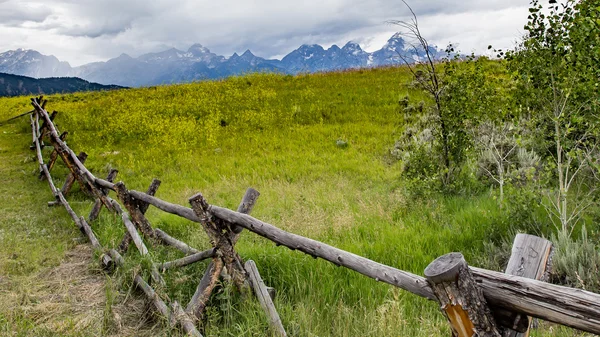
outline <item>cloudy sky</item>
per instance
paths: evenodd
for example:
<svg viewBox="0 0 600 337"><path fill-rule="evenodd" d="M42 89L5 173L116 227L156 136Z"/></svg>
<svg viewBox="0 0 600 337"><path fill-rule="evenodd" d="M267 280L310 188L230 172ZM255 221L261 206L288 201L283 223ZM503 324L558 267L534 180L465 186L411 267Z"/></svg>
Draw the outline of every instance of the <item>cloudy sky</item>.
<svg viewBox="0 0 600 337"><path fill-rule="evenodd" d="M400 0L304 0L298 1L276 0L35 0L0 0L0 52L17 48L34 49L46 54L51 54L76 66L89 62L106 60L124 53L135 56L148 52L160 51L173 47L184 50L194 43L200 43L216 53L228 56L235 52L239 53L249 49L259 56L280 58L302 44L318 43L326 47L336 44L341 46L351 40L357 42L367 51L379 50L387 39L399 29L385 21L408 19L410 13ZM458 44L460 51L484 53L489 44L499 48L511 47L523 33L529 0L408 0L418 17L423 35L434 44L444 48L449 42Z"/></svg>

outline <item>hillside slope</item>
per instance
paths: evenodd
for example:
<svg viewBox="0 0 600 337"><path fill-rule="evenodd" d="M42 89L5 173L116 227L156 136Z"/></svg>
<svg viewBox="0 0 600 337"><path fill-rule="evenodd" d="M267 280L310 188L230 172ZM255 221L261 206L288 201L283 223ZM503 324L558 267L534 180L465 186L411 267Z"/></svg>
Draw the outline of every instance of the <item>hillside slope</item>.
<svg viewBox="0 0 600 337"><path fill-rule="evenodd" d="M13 96L49 94L78 92L87 91L113 90L124 87L113 85L104 85L96 83L92 83L82 79L74 77L67 77L43 78L39 79L23 76L8 74L4 73L0 73L0 96Z"/></svg>
<svg viewBox="0 0 600 337"><path fill-rule="evenodd" d="M213 204L234 209L249 185L262 192L252 215L288 231L313 238L368 258L418 274L435 258L451 251L462 251L470 263L483 254L486 241L501 240L511 221L488 192L474 197L410 194L410 183L401 177L401 164L392 160L388 154L403 127L399 99L408 93L412 99L428 101L410 86L409 73L403 68L385 68L311 75L252 75L220 81L125 90L49 96L48 108L59 111L55 120L61 131L69 131L68 145L76 152L85 151L90 154L85 165L98 176L104 176L111 167L119 169L119 177L130 189L145 190L153 177L162 181L157 197L186 206L189 197L199 191ZM276 306L289 336L448 336L450 328L434 303L331 264L276 245L245 231L236 247L244 260L254 259L266 284L277 288ZM10 208L0 223L0 274L13 285L0 294L0 301L27 286L20 277L57 265L80 234L63 209L46 207L45 202L53 199L46 182L37 180L37 167L28 148L31 138L27 121L20 119L9 123L0 135L0 151L12 160L0 163L0 196ZM268 336L268 324L257 303L245 300L228 287L220 287L212 299L202 328L206 336ZM108 280L110 290L100 330L112 332L119 324L112 308L121 298L130 298L131 278L139 263L148 263L132 248L124 255L129 264ZM147 215L152 224L202 250L211 246L199 225L149 208ZM171 300L188 303L207 265L207 261L163 274L168 285L164 290ZM44 324L45 315L0 305L0 329L26 335L30 327ZM91 224L103 246L116 247L125 233L119 219L103 210L99 220ZM0 98L0 121L30 109L27 97ZM154 262L169 261L183 256L178 252L147 241ZM68 197L78 214L88 214L93 203L77 190ZM67 315L60 335L86 335ZM555 328L536 331L532 336L571 336L572 332ZM60 186L68 170L60 162L51 172ZM140 326L153 326L156 322L140 322ZM340 139L348 146L337 146Z"/></svg>

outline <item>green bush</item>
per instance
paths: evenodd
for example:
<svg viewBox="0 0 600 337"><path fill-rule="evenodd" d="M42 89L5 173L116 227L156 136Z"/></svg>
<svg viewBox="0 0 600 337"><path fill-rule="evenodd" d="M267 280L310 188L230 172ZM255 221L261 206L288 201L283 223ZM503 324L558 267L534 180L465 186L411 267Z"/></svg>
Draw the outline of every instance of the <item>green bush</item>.
<svg viewBox="0 0 600 337"><path fill-rule="evenodd" d="M574 240L566 233L559 231L558 234L552 236L551 240L554 244L555 251L553 259L553 270L551 276L552 282L572 287L575 287L598 293L600 290L600 246L590 238L584 225L581 232L581 237Z"/></svg>

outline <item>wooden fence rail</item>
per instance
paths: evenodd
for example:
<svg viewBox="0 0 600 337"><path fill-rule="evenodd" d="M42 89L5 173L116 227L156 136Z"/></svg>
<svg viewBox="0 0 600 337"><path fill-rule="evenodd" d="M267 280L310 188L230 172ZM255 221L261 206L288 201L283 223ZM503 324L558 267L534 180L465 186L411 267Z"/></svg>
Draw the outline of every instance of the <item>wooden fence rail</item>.
<svg viewBox="0 0 600 337"><path fill-rule="evenodd" d="M522 336L529 327L529 316L535 317L600 335L600 295L587 291L549 284L538 280L546 269L551 250L551 242L532 236L517 236L507 274L467 266L461 254L455 253L438 258L426 270L427 278L394 268L317 241L288 232L248 215L260 194L256 190L248 189L237 211L210 205L200 193L190 198L191 208L162 200L154 196L160 182L155 180L146 193L127 189L123 183L112 183L117 172L112 172L107 179L98 178L83 165L85 157L77 156L64 142L45 108L45 102L40 98L31 100L34 110L31 116L33 147L37 154L41 175L46 178L56 200L49 204L62 204L96 249L103 249L86 220L76 215L64 198L69 188L60 190L54 186L50 172L42 157L41 144L43 138L48 137L54 149L50 163L54 165L52 158L60 157L70 171L67 183L77 181L84 191L96 201L90 216L94 220L102 206L120 215L128 232L122 243L133 242L143 256L149 253L141 237L152 237L183 252L186 256L177 260L160 263L152 263L151 274L154 283L164 283L159 272L171 268L180 267L209 258L213 259L204 275L200 278L197 291L185 310L175 301L169 306L163 301L163 296L138 274L134 281L159 311L172 324L176 321L189 335L201 336L196 327L196 321L202 318L202 313L219 278L224 277L244 292L252 285L266 312L273 329L278 335L285 336L285 331L271 300L266 298L265 288L254 262L244 263L235 250L235 245L243 228L277 244L347 268L379 281L387 283L425 298L438 301L457 336L489 335ZM214 246L202 252L158 229L154 229L144 214L149 204L161 210L201 224ZM116 249L107 249L103 258L104 266L121 265L124 259ZM115 191L119 202L110 198L108 191Z"/></svg>

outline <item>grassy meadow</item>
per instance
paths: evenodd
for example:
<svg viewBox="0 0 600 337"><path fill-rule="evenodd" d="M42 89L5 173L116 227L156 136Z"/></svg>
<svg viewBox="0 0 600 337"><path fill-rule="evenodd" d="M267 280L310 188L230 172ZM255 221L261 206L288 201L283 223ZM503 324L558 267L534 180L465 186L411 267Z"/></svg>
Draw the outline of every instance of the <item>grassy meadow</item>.
<svg viewBox="0 0 600 337"><path fill-rule="evenodd" d="M438 194L414 195L402 177L402 163L393 159L389 152L405 127L398 100L406 95L427 102L427 98L408 84L412 79L404 68L384 68L320 74L291 76L268 74L250 75L218 81L113 91L49 96L48 109L60 111L55 121L60 131L69 131L67 142L75 152L88 152L87 166L96 176L105 176L111 167L119 170L118 178L130 189L145 190L153 177L163 181L156 195L165 200L185 205L192 194L202 192L210 203L235 209L248 186L262 192L252 215L288 231L313 238L379 262L420 275L430 261L450 251L462 251L469 263L494 268L493 259L501 269L502 254L490 257L490 246L505 247L504 254L509 254L510 241L520 226L512 215L499 207L493 190L483 188L474 193L451 196ZM138 296L132 289L132 277L141 261L133 246L125 256L127 265L105 281L106 301L96 320L76 320L66 312L49 320L38 310L28 310L33 302L45 300L31 291L30 284L43 281L43 271L58 266L81 236L64 209L45 207L52 196L46 182L38 180L28 120L21 118L0 127L0 191L3 206L0 215L0 335L81 336L123 335L111 308L130 296ZM276 305L289 336L448 336L450 329L435 303L330 264L281 247L245 231L236 247L243 259L254 259L267 285L277 288ZM244 301L227 287L221 287L213 298L204 327L205 336L264 336L270 334L266 319L256 301ZM153 225L201 250L210 246L200 225L149 208L148 217ZM187 304L193 293L207 262L165 272L168 298ZM119 219L105 211L92 226L104 247L116 247L125 232ZM0 98L0 121L31 109L28 97ZM76 188L68 198L78 214L87 215L93 204ZM166 261L182 256L178 251L155 244L151 250L153 262ZM532 336L574 335L569 330L545 325ZM61 185L68 170L59 162L53 171L56 184ZM159 326L151 335L178 335ZM88 268L98 269L98 261L91 261Z"/></svg>

